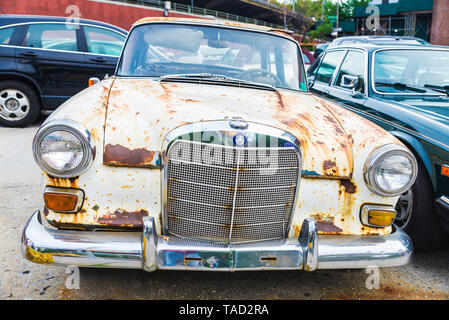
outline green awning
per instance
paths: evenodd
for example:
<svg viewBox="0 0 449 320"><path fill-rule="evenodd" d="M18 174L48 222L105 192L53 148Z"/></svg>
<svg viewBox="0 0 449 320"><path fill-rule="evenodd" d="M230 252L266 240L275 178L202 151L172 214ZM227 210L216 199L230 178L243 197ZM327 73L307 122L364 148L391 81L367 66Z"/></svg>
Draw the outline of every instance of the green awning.
<svg viewBox="0 0 449 320"><path fill-rule="evenodd" d="M380 16L388 16L397 15L401 13L411 12L416 11L428 11L433 9L433 0L401 0L397 3L385 4L377 5L380 11ZM372 14L370 11L366 13L367 6L356 6L354 9L354 17L366 17Z"/></svg>

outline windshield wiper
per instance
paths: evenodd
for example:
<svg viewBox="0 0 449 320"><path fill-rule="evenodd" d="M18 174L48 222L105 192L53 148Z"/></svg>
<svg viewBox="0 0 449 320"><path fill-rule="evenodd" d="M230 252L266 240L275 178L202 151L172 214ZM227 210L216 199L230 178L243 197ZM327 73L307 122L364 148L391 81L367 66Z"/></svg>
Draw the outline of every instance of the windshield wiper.
<svg viewBox="0 0 449 320"><path fill-rule="evenodd" d="M440 86L429 84L425 84L424 87L428 88L435 91L443 93L449 96L449 85Z"/></svg>
<svg viewBox="0 0 449 320"><path fill-rule="evenodd" d="M190 74L169 74L160 76L160 80L171 79L186 78L205 79L233 79L235 78L228 77L223 75L210 73L199 73L195 74L194 73Z"/></svg>
<svg viewBox="0 0 449 320"><path fill-rule="evenodd" d="M240 86L265 89L276 91L275 87L271 85L262 83L243 80L219 74L207 73L199 73L197 74L171 74L160 76L160 81L190 80L197 81L200 83L210 83L211 81L216 83L233 85L237 84Z"/></svg>
<svg viewBox="0 0 449 320"><path fill-rule="evenodd" d="M420 93L425 93L429 91L425 88L414 86L409 85L404 83L398 83L400 82L394 83L390 83L376 82L375 85L377 85L389 87L393 87L393 88L405 91L406 90L412 91Z"/></svg>

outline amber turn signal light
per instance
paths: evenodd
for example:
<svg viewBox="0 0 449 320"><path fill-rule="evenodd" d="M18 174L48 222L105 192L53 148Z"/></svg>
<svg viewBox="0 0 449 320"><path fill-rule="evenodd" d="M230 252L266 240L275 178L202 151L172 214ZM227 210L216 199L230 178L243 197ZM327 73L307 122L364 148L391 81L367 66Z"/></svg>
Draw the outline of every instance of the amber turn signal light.
<svg viewBox="0 0 449 320"><path fill-rule="evenodd" d="M90 87L94 85L99 82L100 82L99 78L95 77L90 77L92 78L89 78L88 82L88 86Z"/></svg>
<svg viewBox="0 0 449 320"><path fill-rule="evenodd" d="M51 210L58 211L73 211L76 209L76 205L78 201L78 197L77 196L72 194L52 193L48 193L44 194L44 200L47 208Z"/></svg>
<svg viewBox="0 0 449 320"><path fill-rule="evenodd" d="M368 223L372 225L379 226L388 226L392 224L395 218L396 214L395 212L379 210L372 210L368 215Z"/></svg>
<svg viewBox="0 0 449 320"><path fill-rule="evenodd" d="M447 177L449 177L449 166L445 165L444 164L441 168L441 174Z"/></svg>
<svg viewBox="0 0 449 320"><path fill-rule="evenodd" d="M363 205L361 212L361 220L364 225L372 227L386 227L392 225L396 216L396 211L392 206L378 205Z"/></svg>
<svg viewBox="0 0 449 320"><path fill-rule="evenodd" d="M84 199L84 193L81 189L65 188L59 188L47 186L44 192L44 199L46 207L50 210L58 212L70 213L74 213L78 211L81 207L82 203Z"/></svg>

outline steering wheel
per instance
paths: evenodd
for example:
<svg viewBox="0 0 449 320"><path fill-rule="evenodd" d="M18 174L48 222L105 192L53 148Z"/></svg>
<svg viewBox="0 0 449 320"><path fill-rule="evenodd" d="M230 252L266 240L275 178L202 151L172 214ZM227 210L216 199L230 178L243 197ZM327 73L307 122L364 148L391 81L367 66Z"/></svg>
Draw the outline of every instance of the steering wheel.
<svg viewBox="0 0 449 320"><path fill-rule="evenodd" d="M274 86L282 86L282 81L273 73L263 69L256 68L254 69L249 69L241 72L237 77L240 79L250 81L255 81L254 79L260 77L266 78L274 81ZM256 81L257 82L265 83L269 84L269 83L261 81Z"/></svg>

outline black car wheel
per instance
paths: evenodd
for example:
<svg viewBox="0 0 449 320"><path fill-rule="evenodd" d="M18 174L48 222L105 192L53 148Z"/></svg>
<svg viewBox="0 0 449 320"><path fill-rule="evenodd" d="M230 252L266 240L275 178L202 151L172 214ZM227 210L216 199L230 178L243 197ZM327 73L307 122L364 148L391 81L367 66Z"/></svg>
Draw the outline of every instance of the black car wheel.
<svg viewBox="0 0 449 320"><path fill-rule="evenodd" d="M396 206L397 214L395 224L406 232L412 239L416 251L431 251L439 249L443 243L447 240L448 236L447 232L445 231L435 210L434 201L434 196L431 181L423 164L418 159L418 174L416 182L409 191L401 195Z"/></svg>
<svg viewBox="0 0 449 320"><path fill-rule="evenodd" d="M37 95L33 89L24 83L17 81L5 81L0 83L0 124L9 127L21 127L34 122L40 114L40 103Z"/></svg>

